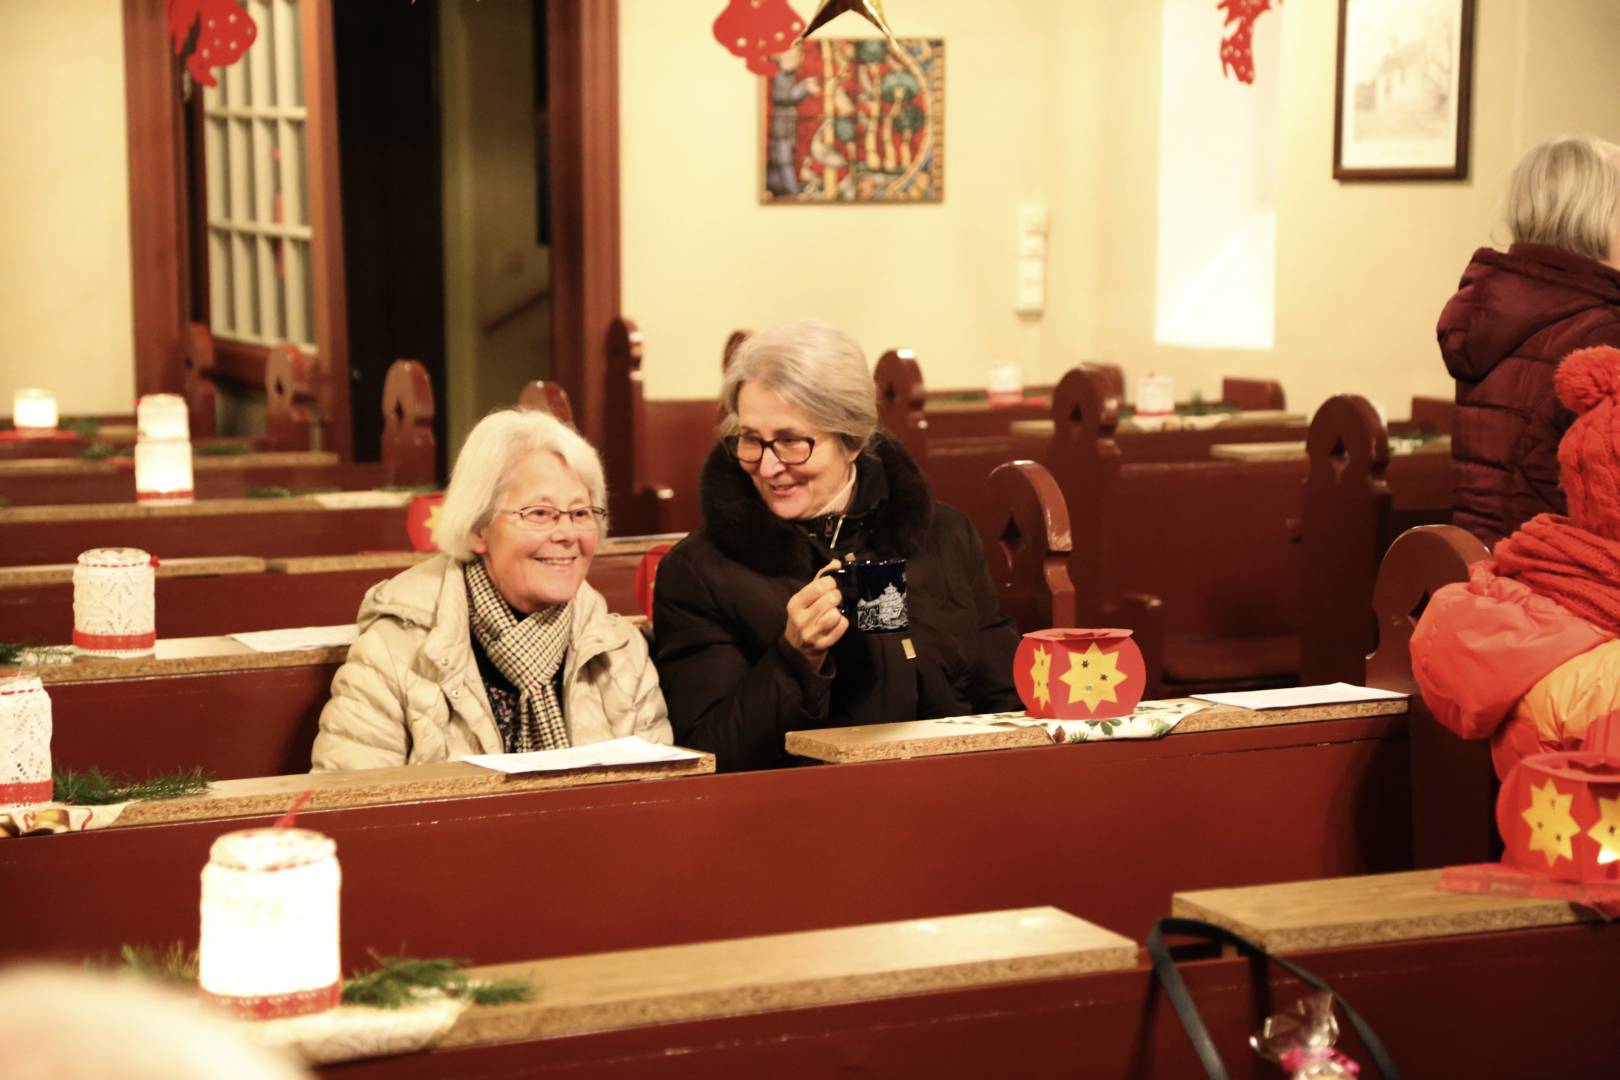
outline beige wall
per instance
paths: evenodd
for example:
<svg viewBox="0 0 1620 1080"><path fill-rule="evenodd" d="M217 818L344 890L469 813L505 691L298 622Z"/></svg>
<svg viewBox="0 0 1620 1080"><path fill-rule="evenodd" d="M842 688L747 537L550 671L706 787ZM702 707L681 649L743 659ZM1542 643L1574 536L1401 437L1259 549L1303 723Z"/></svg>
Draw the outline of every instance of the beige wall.
<svg viewBox="0 0 1620 1080"><path fill-rule="evenodd" d="M469 428L491 409L514 403L523 383L549 375L550 301L530 302L550 284L549 251L537 244L531 15L528 3L470 3L463 0L439 5L440 18L446 318L448 455L452 462ZM520 309L492 330L490 323Z"/></svg>
<svg viewBox="0 0 1620 1080"><path fill-rule="evenodd" d="M1005 359L1023 362L1028 380L1054 379L1079 359L1099 357L1176 375L1181 394L1216 392L1221 374L1267 374L1282 380L1293 404L1305 409L1346 388L1386 401L1396 415L1414 393L1450 394L1432 339L1435 319L1474 247L1506 240L1495 219L1506 174L1523 150L1552 133L1583 130L1620 138L1619 4L1611 0L1479 0L1475 42L1471 171L1468 182L1340 184L1331 175L1337 4L1292 3L1263 18L1282 18L1276 345L1271 351L1171 348L1153 344L1161 3L1093 0L944 0L890 10L897 33L946 38L946 199L942 205L918 207L760 207L755 200L758 110L755 80L717 45L689 6L656 0L621 0L624 308L646 332L648 392L655 397L704 396L717 386L717 354L728 330L813 314L841 322L874 354L899 343L916 348L931 386L980 386L988 362ZM1033 321L1013 315L1014 206L1027 199L1046 203L1051 227L1046 313ZM862 23L847 16L834 31L858 37ZM1212 3L1211 64L1220 21Z"/></svg>
<svg viewBox="0 0 1620 1080"><path fill-rule="evenodd" d="M58 0L49 4L7 0L0 7L0 129L4 139L4 165L0 172L0 415L10 415L13 391L22 385L53 389L64 414L132 411L134 375L122 20L119 0Z"/></svg>
<svg viewBox="0 0 1620 1080"><path fill-rule="evenodd" d="M620 0L621 53L622 305L646 335L646 385L652 397L702 397L717 390L721 349L730 330L813 316L841 323L873 354L901 344L916 349L938 384L978 385L993 360L1037 361L1042 325L1013 313L1016 203L1045 197L1044 70L1048 69L1047 3L942 0L896 5L891 12L907 36L946 39L945 201L940 204L889 206L759 206L759 81L715 42L708 26L720 7L665 0ZM840 36L862 36L863 21L846 15L833 28ZM813 6L800 0L795 8L807 15Z"/></svg>

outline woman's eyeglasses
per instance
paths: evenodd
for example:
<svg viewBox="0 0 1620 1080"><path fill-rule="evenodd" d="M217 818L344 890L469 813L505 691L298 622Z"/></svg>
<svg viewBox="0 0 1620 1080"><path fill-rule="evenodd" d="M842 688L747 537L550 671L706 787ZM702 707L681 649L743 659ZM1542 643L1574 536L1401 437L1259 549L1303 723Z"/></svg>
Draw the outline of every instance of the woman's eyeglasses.
<svg viewBox="0 0 1620 1080"><path fill-rule="evenodd" d="M753 435L744 434L728 438L726 442L734 456L742 463L753 464L760 462L766 449L770 449L782 465L800 465L808 461L813 452L816 440L812 437L798 436L784 436L769 440L761 439Z"/></svg>
<svg viewBox="0 0 1620 1080"><path fill-rule="evenodd" d="M513 510L501 509L496 512L513 514L523 527L536 531L547 531L553 529L563 520L568 521L576 532L593 532L599 530L607 515L606 509L594 506L580 507L565 511L551 506L537 505Z"/></svg>

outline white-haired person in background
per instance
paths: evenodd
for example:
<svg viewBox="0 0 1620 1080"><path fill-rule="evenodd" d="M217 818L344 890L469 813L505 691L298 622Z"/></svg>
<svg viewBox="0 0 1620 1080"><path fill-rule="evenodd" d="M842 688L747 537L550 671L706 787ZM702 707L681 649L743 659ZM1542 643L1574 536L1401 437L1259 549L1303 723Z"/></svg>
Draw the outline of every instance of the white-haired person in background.
<svg viewBox="0 0 1620 1080"><path fill-rule="evenodd" d="M309 1074L288 1055L251 1044L243 1027L197 1001L194 990L188 995L130 974L112 974L42 965L16 967L0 971L0 1074L8 1080L213 1080L308 1080Z"/></svg>
<svg viewBox="0 0 1620 1080"><path fill-rule="evenodd" d="M469 434L454 468L433 536L442 553L370 589L358 611L359 637L334 679L313 750L314 770L363 769L442 761L472 754L552 749L632 735L667 744L673 740L666 709L644 637L632 624L609 612L604 599L585 579L606 525L604 474L596 451L573 429L541 411L504 410L485 417Z"/></svg>
<svg viewBox="0 0 1620 1080"><path fill-rule="evenodd" d="M1559 483L1558 446L1574 417L1554 393L1554 370L1571 351L1598 345L1620 346L1620 146L1590 137L1550 138L1527 152L1510 175L1503 212L1513 241L1506 253L1483 247L1476 251L1438 322L1437 333L1446 368L1456 381L1456 415L1452 434L1454 522L1491 546L1540 513L1566 513L1566 497Z"/></svg>

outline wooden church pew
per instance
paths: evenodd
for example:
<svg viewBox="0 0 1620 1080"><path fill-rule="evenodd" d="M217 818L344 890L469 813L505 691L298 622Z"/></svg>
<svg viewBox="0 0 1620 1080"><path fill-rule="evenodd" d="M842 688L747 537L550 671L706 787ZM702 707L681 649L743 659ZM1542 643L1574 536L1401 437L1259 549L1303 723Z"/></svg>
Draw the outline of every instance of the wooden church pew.
<svg viewBox="0 0 1620 1080"><path fill-rule="evenodd" d="M810 1007L775 1007L764 971L748 1002L705 1014L666 1019L655 1005L601 1011L587 1034L571 1034L550 1016L601 983L575 978L636 959L660 971L659 957L634 954L476 970L481 978L518 975L556 990L559 1001L468 1012L439 1047L426 1052L327 1066L319 1074L348 1080L515 1076L682 1077L726 1076L821 1077L842 1073L972 1078L1004 1074L1012 1060L1019 1076L1096 1076L1175 1080L1203 1074L1186 1035L1145 962L1123 970L1089 971L983 986L967 982L933 989L896 984L894 993L857 999L847 992ZM1313 950L1297 958L1341 992L1370 1023L1406 1076L1603 1076L1617 1051L1612 1029L1598 1020L1568 1019L1569 1000L1610 1001L1620 990L1620 927L1580 925L1458 935ZM1281 1074L1250 1048L1248 1038L1272 1012L1285 1011L1306 990L1286 973L1239 957L1182 962L1180 971L1231 1077L1268 1080ZM1360 1062L1363 1076L1378 1075L1358 1039L1344 1023L1338 1046ZM604 998L636 995L638 980L621 976L609 980ZM673 990L676 995L700 992L719 981L696 974ZM1558 1039L1526 1038L1525 1031L1560 1031ZM662 980L644 989L656 995Z"/></svg>
<svg viewBox="0 0 1620 1080"><path fill-rule="evenodd" d="M195 637L292 627L336 625L352 621L368 588L431 555L405 551L393 553L218 560L218 572L210 575L201 560L180 560L182 574L159 573L156 584L156 625L160 638ZM71 565L31 568L0 568L0 640L50 645L69 642L73 622ZM640 614L634 580L644 556L653 547L680 539L678 535L647 537L610 537L599 547L587 578L617 613Z"/></svg>
<svg viewBox="0 0 1620 1080"><path fill-rule="evenodd" d="M606 467L612 517L624 531L649 534L691 530L701 522L696 485L703 464L715 443L716 405L712 400L646 399L642 375L643 343L640 331L628 317L615 318L607 333L605 409L610 421L609 445L600 448Z"/></svg>
<svg viewBox="0 0 1620 1080"><path fill-rule="evenodd" d="M397 360L388 371L380 407L384 420L380 462L345 462L332 452L303 450L222 455L198 452L192 461L198 499L244 498L256 489L321 490L361 490L389 486L427 486L436 482L435 441L431 430L435 406L427 371L415 360ZM14 506L133 502L136 497L132 457L101 460L50 459L27 461L0 461L0 499Z"/></svg>

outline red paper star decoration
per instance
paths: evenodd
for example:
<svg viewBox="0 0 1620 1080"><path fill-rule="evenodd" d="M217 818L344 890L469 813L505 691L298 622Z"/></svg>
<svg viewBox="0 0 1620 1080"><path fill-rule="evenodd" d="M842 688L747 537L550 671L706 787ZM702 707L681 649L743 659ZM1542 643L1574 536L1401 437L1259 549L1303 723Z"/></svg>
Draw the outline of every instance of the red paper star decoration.
<svg viewBox="0 0 1620 1080"><path fill-rule="evenodd" d="M1218 0L1217 7L1226 13L1225 25L1230 28L1235 22L1238 26L1221 42L1220 55L1223 73L1234 76L1242 83L1252 85L1254 78L1252 43L1253 25L1260 15L1271 9L1272 0Z"/></svg>
<svg viewBox="0 0 1620 1080"><path fill-rule="evenodd" d="M193 80L205 86L217 86L210 69L229 65L239 59L257 38L256 24L249 14L233 0L167 0L167 18L172 48L175 55L182 58Z"/></svg>

